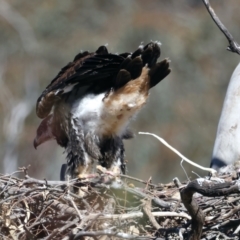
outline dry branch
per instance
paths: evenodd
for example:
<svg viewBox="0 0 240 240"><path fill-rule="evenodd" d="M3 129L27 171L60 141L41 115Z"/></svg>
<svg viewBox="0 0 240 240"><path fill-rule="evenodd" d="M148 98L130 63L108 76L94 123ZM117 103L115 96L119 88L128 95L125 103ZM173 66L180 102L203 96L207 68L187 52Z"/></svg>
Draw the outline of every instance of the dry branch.
<svg viewBox="0 0 240 240"><path fill-rule="evenodd" d="M194 162L187 158L169 144L162 138L156 135L156 134L145 132L139 132L139 134L149 135L154 137L156 138L167 147L176 154L180 157L181 157L181 159L194 166L202 170L209 172L213 175L217 174L216 173L216 170L215 170L211 168L207 168L200 165Z"/></svg>
<svg viewBox="0 0 240 240"><path fill-rule="evenodd" d="M209 0L203 0L203 2L211 17L218 27L220 29L227 39L229 43L229 46L227 48L228 51L234 52L240 55L240 45L236 42L231 34L220 20L216 14L215 13L209 2Z"/></svg>

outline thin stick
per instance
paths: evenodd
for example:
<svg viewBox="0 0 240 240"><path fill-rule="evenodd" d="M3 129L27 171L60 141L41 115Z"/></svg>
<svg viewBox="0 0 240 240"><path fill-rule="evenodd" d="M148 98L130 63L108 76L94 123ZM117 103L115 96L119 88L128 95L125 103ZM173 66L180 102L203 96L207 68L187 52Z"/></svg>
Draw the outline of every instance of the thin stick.
<svg viewBox="0 0 240 240"><path fill-rule="evenodd" d="M216 173L216 170L209 168L204 167L198 164L193 162L189 159L187 158L183 155L177 150L170 145L162 138L161 138L158 136L154 134L146 132L139 132L139 134L150 135L156 138L161 142L167 147L179 156L184 160L190 164L202 170L209 172L213 175L217 174Z"/></svg>
<svg viewBox="0 0 240 240"><path fill-rule="evenodd" d="M131 180L145 184L149 185L148 186L156 188L160 186L147 182L149 181L145 181L137 178L122 174L118 175L122 178L130 179Z"/></svg>
<svg viewBox="0 0 240 240"><path fill-rule="evenodd" d="M143 212L137 211L136 212L132 212L123 214L104 214L99 216L99 214L90 214L90 215L85 217L84 220L87 221L91 220L92 219L96 219L96 221L101 220L125 220L130 219L141 218L144 216ZM186 213L182 212L179 213L175 212L164 211L162 212L158 211L160 212L151 212L152 216L157 217L179 217L186 218L190 220L191 218L191 216ZM97 219L95 218L98 217Z"/></svg>
<svg viewBox="0 0 240 240"><path fill-rule="evenodd" d="M67 187L67 198L69 199L77 213L81 221L83 218L80 212L72 198L70 194L69 195L70 189L69 190L70 186L68 183ZM70 180L68 176L67 181L70 182L68 181Z"/></svg>
<svg viewBox="0 0 240 240"><path fill-rule="evenodd" d="M186 176L188 181L190 182L190 180L184 167L183 168L183 164L184 160L182 159L180 163L180 165L184 172Z"/></svg>
<svg viewBox="0 0 240 240"><path fill-rule="evenodd" d="M157 238L155 237L147 236L143 236L143 237L135 235L131 235L127 233L117 232L119 231L104 230L100 230L102 231L89 232L85 231L81 231L76 234L73 239L74 240L82 239L84 236L95 237L107 236L115 238L127 239L132 240L146 240L155 239ZM162 240L164 239L159 237L156 239Z"/></svg>
<svg viewBox="0 0 240 240"><path fill-rule="evenodd" d="M144 213L148 216L149 219L152 224L157 230L161 228L161 227L156 220L151 211L152 207L151 204L151 200L149 199L145 201L143 199L143 209Z"/></svg>
<svg viewBox="0 0 240 240"><path fill-rule="evenodd" d="M227 48L228 51L234 52L240 55L240 45L234 40L232 35L231 34L223 24L215 13L209 2L209 0L203 0L203 2L207 9L211 17L218 27L226 37L229 42L229 46Z"/></svg>

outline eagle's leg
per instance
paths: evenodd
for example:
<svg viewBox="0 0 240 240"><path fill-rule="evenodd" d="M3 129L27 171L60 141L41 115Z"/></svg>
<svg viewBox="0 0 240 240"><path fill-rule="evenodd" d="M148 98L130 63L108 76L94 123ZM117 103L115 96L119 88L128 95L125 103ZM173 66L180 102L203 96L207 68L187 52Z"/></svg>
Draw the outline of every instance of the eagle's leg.
<svg viewBox="0 0 240 240"><path fill-rule="evenodd" d="M116 136L103 140L100 146L102 155L102 156L99 160L100 165L105 168L117 175L118 174L125 174L126 168L125 162L124 159L124 147L123 143L122 138Z"/></svg>
<svg viewBox="0 0 240 240"><path fill-rule="evenodd" d="M67 156L67 169L66 174L72 178L84 178L84 175L88 174L92 172L93 164L93 159L88 153L85 148L85 144L86 145L84 141L85 137L81 127L77 122L75 119L72 119L69 121L71 125L69 128L69 139L68 144L66 148Z"/></svg>

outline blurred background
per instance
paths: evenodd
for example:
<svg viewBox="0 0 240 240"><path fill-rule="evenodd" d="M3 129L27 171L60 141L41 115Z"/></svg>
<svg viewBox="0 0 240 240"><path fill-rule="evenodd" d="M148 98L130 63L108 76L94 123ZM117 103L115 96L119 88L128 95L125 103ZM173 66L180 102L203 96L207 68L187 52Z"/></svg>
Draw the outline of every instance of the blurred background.
<svg viewBox="0 0 240 240"><path fill-rule="evenodd" d="M177 177L181 180L185 180L186 176L180 165L180 158L151 136L137 135L140 130L154 133L162 137L183 154L194 161L204 166L209 166L218 122L225 94L230 77L240 58L238 55L225 51L228 43L224 36L213 22L201 0L149 0L133 0L129 1L115 0L89 0L85 1L45 0L40 1L18 0L0 0L0 173L11 173L21 166L31 165L29 174L37 178L58 179L61 164L66 160L62 149L53 141L45 143L35 150L32 143L40 120L35 113L35 105L37 98L62 67L72 60L80 50L94 51L101 45L108 43L108 48L112 53L130 51L135 50L141 42L147 43L151 40L159 40L162 44L162 58L170 57L172 73L162 82L152 90L148 103L132 123L132 128L136 135L134 139L125 141L126 151L126 158L128 162L128 175L147 180L151 175L154 182L166 183ZM240 0L222 1L212 0L211 3L219 17L238 42L240 42ZM195 171L202 176L207 173L201 172L184 162L184 167L189 176L196 177L191 171Z"/></svg>

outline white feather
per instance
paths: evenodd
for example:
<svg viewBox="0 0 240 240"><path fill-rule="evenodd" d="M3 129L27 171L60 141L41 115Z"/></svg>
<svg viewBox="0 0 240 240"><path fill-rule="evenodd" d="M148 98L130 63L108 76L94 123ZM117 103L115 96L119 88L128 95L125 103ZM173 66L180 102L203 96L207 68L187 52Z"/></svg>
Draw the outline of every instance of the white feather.
<svg viewBox="0 0 240 240"><path fill-rule="evenodd" d="M125 131L125 130L133 116L140 110L142 106L146 101L146 95L141 95L137 92L129 94L120 94L115 97L114 93L110 93L108 97L104 99L106 93L98 94L99 95L91 94L86 95L82 98L76 100L71 110L74 119L80 122L84 128L85 132L91 131L96 134L100 137L108 135L114 135L121 136Z"/></svg>
<svg viewBox="0 0 240 240"><path fill-rule="evenodd" d="M240 62L232 74L229 84L225 98L223 107L221 115L218 126L216 138L213 151L211 165L217 165L217 163L214 159L216 158L222 160L226 165L231 164L235 161L240 159Z"/></svg>

